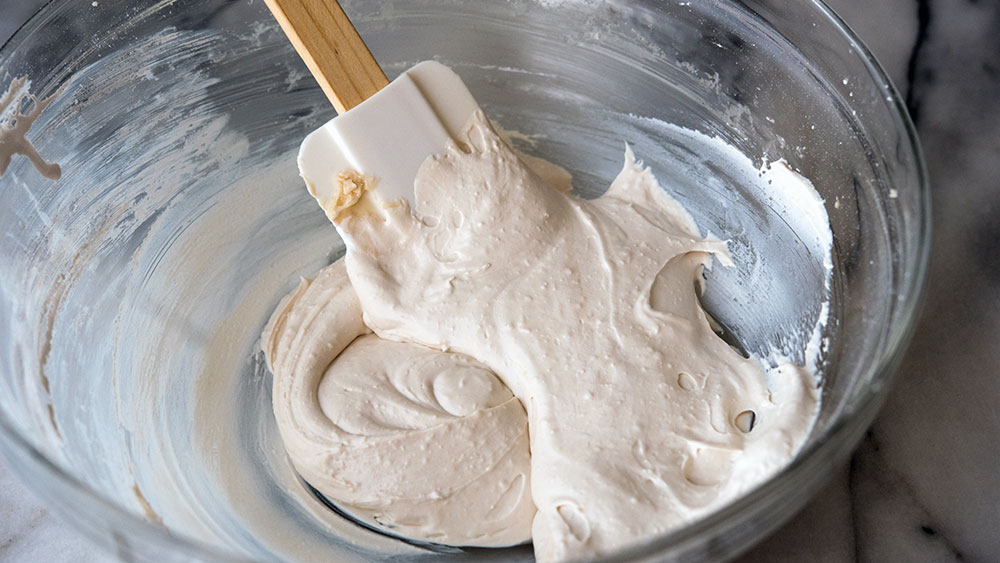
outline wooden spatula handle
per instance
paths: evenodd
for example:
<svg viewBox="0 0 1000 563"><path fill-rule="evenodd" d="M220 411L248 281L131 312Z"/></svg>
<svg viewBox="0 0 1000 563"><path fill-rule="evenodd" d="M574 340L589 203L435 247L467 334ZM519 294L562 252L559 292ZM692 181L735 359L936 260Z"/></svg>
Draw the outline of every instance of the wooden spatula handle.
<svg viewBox="0 0 1000 563"><path fill-rule="evenodd" d="M339 113L344 113L369 97L388 84L387 78L341 7L336 0L265 0L266 4L311 72Z"/></svg>

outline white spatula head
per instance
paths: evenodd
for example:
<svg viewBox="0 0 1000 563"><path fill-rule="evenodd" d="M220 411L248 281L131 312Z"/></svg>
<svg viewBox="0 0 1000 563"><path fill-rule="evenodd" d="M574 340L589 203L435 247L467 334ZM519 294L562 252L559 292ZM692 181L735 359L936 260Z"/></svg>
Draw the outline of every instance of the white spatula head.
<svg viewBox="0 0 1000 563"><path fill-rule="evenodd" d="M374 181L374 193L385 202L401 198L413 205L414 178L421 164L429 156L443 150L448 140L457 137L479 106L459 76L446 66L433 61L425 61L414 66L371 97L344 114L340 115L306 137L301 146L298 158L299 169L311 193L328 213L344 188L343 173L357 173Z"/></svg>

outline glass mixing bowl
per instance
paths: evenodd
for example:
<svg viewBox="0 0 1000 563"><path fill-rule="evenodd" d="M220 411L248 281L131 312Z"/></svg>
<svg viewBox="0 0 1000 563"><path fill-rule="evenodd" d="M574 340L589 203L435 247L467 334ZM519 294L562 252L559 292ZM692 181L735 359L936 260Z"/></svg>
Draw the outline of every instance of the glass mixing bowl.
<svg viewBox="0 0 1000 563"><path fill-rule="evenodd" d="M102 2L51 1L0 50L1 85L26 75L35 94L57 96L30 133L40 152L63 167L62 179L48 182L17 157L0 184L0 450L29 487L92 539L127 560L357 559L442 557L531 560L530 546L489 551L416 546L358 528L324 507L290 471L270 411L270 381L258 352L257 337L279 296L343 252L343 245L302 186L293 159L301 138L335 114L261 3L220 0L127 0ZM615 176L627 141L706 231L730 240L738 268L711 271L705 305L746 351L764 354L776 349L803 361L804 331L823 313L823 258L809 253L799 222L776 201L738 182L710 153L680 144L674 125L723 139L760 163L783 157L812 181L824 198L835 238L822 362L822 412L805 448L783 472L711 516L611 558L721 559L739 553L797 511L851 451L878 410L910 332L923 288L929 233L928 188L916 138L897 92L859 41L822 2L769 0L675 2L356 0L345 6L390 77L423 59L436 58L459 71L490 117L511 131L523 149L569 168L581 196L594 196Z"/></svg>

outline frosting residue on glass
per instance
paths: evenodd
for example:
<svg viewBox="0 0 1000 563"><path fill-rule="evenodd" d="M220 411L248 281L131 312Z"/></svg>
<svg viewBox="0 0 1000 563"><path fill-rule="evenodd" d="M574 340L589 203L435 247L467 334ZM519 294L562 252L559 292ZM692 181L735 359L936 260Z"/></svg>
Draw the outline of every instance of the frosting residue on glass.
<svg viewBox="0 0 1000 563"><path fill-rule="evenodd" d="M28 91L26 77L20 77L12 81L8 88L0 98L0 177L6 172L14 155L19 154L28 158L40 174L47 178L55 180L61 177L61 169L58 164L47 162L38 152L34 146L26 137L37 118L52 101L54 96L40 100ZM26 99L30 102L30 108L24 109Z"/></svg>

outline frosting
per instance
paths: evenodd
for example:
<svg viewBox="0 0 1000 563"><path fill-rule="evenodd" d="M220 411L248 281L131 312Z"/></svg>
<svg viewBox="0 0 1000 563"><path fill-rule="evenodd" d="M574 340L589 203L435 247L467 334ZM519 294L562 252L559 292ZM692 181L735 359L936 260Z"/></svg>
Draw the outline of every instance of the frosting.
<svg viewBox="0 0 1000 563"><path fill-rule="evenodd" d="M362 322L362 312L341 260L322 270L314 280L303 280L297 290L281 302L263 335L266 360L274 375L274 408L285 447L303 478L360 520L405 537L458 545L504 546L528 541L534 508L530 497L527 422L523 407L494 374L470 357L431 350L422 346L378 339Z"/></svg>
<svg viewBox="0 0 1000 563"><path fill-rule="evenodd" d="M15 154L20 154L28 158L40 174L49 179L60 179L61 171L59 164L46 162L37 151L31 142L27 140L26 135L40 114L53 100L54 96L41 100L29 93L26 87L27 81L25 76L12 81L8 89L0 98L0 177L6 172ZM24 100L31 100L31 110L23 111Z"/></svg>
<svg viewBox="0 0 1000 563"><path fill-rule="evenodd" d="M603 196L586 202L554 187L499 138L479 111L461 140L424 162L415 181L415 209L402 202L381 202L376 193L351 181L353 195L327 211L348 243L348 255L282 302L265 332L264 345L274 377L274 410L289 457L302 476L325 495L367 515L385 529L413 538L458 544L501 545L532 537L538 560L559 560L604 554L704 516L770 476L791 459L808 435L819 406L813 377L807 370L785 363L766 373L758 360L741 356L717 335L698 298L703 270L715 260L731 266L725 242L701 236L692 218L626 150L625 166ZM353 213L343 203L352 199L367 212ZM530 457L524 443L526 420Z"/></svg>

